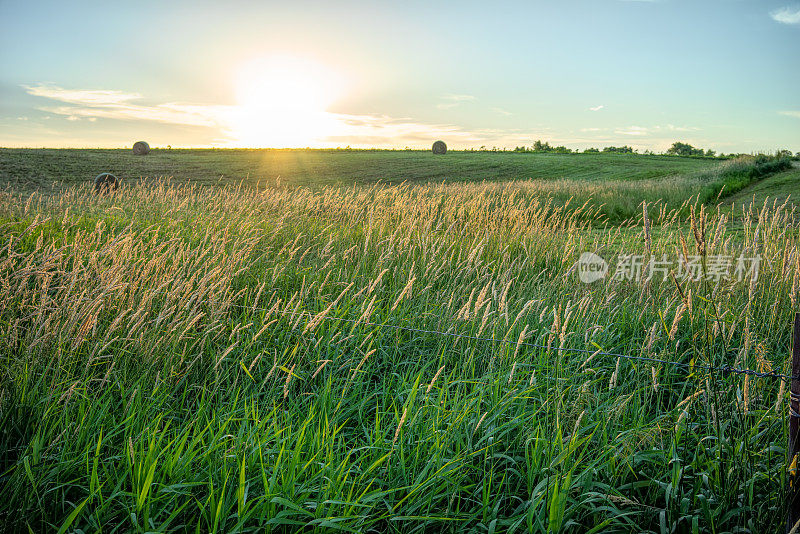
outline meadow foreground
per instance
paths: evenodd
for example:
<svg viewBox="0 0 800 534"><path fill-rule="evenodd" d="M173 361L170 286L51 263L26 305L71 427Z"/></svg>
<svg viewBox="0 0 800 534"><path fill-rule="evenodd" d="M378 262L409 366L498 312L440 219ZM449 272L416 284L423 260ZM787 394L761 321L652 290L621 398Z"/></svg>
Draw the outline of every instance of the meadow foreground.
<svg viewBox="0 0 800 534"><path fill-rule="evenodd" d="M0 334L3 340L0 520L15 530L260 531L268 530L626 532L630 531L773 532L783 528L786 479L786 384L780 379L720 373L706 367L728 365L760 372L787 373L790 333L799 280L795 211L791 204L752 205L731 224L729 213L702 205L656 205L624 226L609 226L593 204L558 204L541 195L537 182L388 185L306 188L181 185L150 181L98 197L81 185L51 195L5 192L0 203ZM620 254L696 256L706 265L718 256L761 257L759 276L691 280L674 271L645 280L605 278L590 285L579 281L575 260L589 250L615 263ZM622 358L615 353L678 362L683 366Z"/></svg>

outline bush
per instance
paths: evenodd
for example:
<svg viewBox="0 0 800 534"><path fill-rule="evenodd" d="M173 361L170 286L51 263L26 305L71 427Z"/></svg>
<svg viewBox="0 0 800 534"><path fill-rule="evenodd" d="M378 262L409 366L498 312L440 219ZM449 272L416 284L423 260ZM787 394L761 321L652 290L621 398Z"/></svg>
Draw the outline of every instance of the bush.
<svg viewBox="0 0 800 534"><path fill-rule="evenodd" d="M790 158L760 154L756 156L742 156L724 163L709 173L710 182L703 201L708 202L718 197L723 198L733 194L743 189L749 185L764 178L769 175L791 168L792 164Z"/></svg>

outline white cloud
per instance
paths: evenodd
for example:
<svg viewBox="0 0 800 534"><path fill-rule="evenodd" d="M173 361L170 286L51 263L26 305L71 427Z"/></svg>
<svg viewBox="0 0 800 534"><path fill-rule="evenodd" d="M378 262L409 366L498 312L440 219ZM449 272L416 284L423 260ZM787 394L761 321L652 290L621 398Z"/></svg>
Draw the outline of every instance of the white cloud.
<svg viewBox="0 0 800 534"><path fill-rule="evenodd" d="M427 124L415 121L409 118L395 118L378 115L351 115L337 114L336 118L340 123L335 135L329 135L323 140L335 146L341 144L375 146L419 145L421 143L428 143L432 139L443 138L455 143L462 143L466 144L481 141L480 137L473 133L465 131L456 126L437 124Z"/></svg>
<svg viewBox="0 0 800 534"><path fill-rule="evenodd" d="M780 111L779 114L782 115L796 118L800 118L800 111L790 110L788 111Z"/></svg>
<svg viewBox="0 0 800 534"><path fill-rule="evenodd" d="M224 136L219 144L227 146L249 146L253 142L241 137L237 129L238 122L249 110L234 106L181 103L166 103L150 105L140 103L144 98L139 94L119 91L81 90L66 89L53 85L39 84L34 86L24 86L28 93L57 103L56 105L42 106L37 109L64 117L69 121L105 119L152 122L177 125L212 128ZM454 145L469 146L514 146L536 137L546 135L542 132L525 132L517 130L500 130L482 129L469 131L455 125L426 123L409 118L396 118L380 115L365 115L319 112L311 122L330 125L329 133L321 135L308 144L312 146L333 147L346 145L372 147L427 146L432 140L443 138ZM446 99L458 104L475 100L472 95L445 95ZM508 113L498 107L497 112ZM298 140L298 146L307 144Z"/></svg>
<svg viewBox="0 0 800 534"><path fill-rule="evenodd" d="M494 112L502 115L509 116L513 115L513 113L501 108L495 107L490 108L490 110Z"/></svg>
<svg viewBox="0 0 800 534"><path fill-rule="evenodd" d="M642 136L648 134L648 128L637 126L631 126L629 127L615 130L615 134L630 136Z"/></svg>
<svg viewBox="0 0 800 534"><path fill-rule="evenodd" d="M482 145L512 148L516 146L531 144L535 138L550 139L561 144L566 141L553 138L552 133L545 131L525 131L517 129L488 129L466 130L458 126L450 124L432 124L416 121L410 118L394 118L387 116L365 115L347 115L339 114L335 117L343 124L336 135L328 136L322 140L324 145L333 147L347 145L364 147L391 148L407 146L418 147L428 147L434 139L444 139L450 147L477 147Z"/></svg>
<svg viewBox="0 0 800 534"><path fill-rule="evenodd" d="M475 101L476 97L472 95L462 94L448 94L441 97L442 99L448 101L446 102L440 103L435 106L439 109L449 109L454 108L463 104L463 103Z"/></svg>
<svg viewBox="0 0 800 534"><path fill-rule="evenodd" d="M444 99L462 102L468 101L472 101L476 100L476 97L472 95L462 94L448 94L443 97Z"/></svg>
<svg viewBox="0 0 800 534"><path fill-rule="evenodd" d="M582 133L605 133L612 132L619 135L632 136L651 136L660 134L662 135L666 132L690 132L701 131L700 128L692 126L678 126L670 124L664 125L653 125L649 127L634 126L610 128L592 127L587 127L577 130Z"/></svg>
<svg viewBox="0 0 800 534"><path fill-rule="evenodd" d="M60 101L75 104L98 105L121 105L132 100L140 99L142 97L137 93L126 93L121 91L109 90L70 90L47 84L40 84L33 86L23 86L30 95L56 99Z"/></svg>
<svg viewBox="0 0 800 534"><path fill-rule="evenodd" d="M453 148L486 146L509 147L531 144L535 139L544 139L555 145L596 144L624 144L633 141L646 142L650 148L667 144L676 132L697 131L695 127L670 125L585 127L576 136L562 135L553 130L539 126L532 130L509 129L467 129L454 124L426 122L407 117L402 118L371 114L351 114L320 111L299 119L309 121L309 128L318 127L314 136L308 137L302 127L296 139L280 128L262 129L259 122L252 119L251 110L235 105L213 105L198 103L148 103L144 96L132 92L66 89L53 85L40 84L26 87L28 93L46 100L38 109L51 112L40 119L58 116L71 121L96 121L100 119L110 119L142 124L147 123L185 126L186 135L205 140L193 144L208 146L300 146L333 147L349 145L355 147L391 148L406 146L428 147L434 139L443 139ZM452 103L467 102L477 100L470 95L445 95ZM782 111L783 115L800 118L800 111ZM511 113L501 108L488 108L504 115ZM269 117L265 117L264 124L270 125ZM181 143L176 139L173 146ZM58 137L65 138L62 131Z"/></svg>
<svg viewBox="0 0 800 534"><path fill-rule="evenodd" d="M671 124L667 124L666 129L670 131L683 132L699 131L700 128L688 126L676 126ZM657 127L657 129L659 128L661 127Z"/></svg>
<svg viewBox="0 0 800 534"><path fill-rule="evenodd" d="M178 103L168 103L148 106L134 102L142 98L140 94L117 91L93 90L69 90L54 85L40 84L33 86L23 86L29 94L62 103L67 105L39 107L41 111L66 116L68 120L76 120L82 118L101 118L123 120L153 121L170 124L211 127L219 123L229 106L197 105Z"/></svg>
<svg viewBox="0 0 800 534"><path fill-rule="evenodd" d="M794 6L792 7L785 7L771 11L770 14L771 18L777 22L784 24L800 24L800 6Z"/></svg>
<svg viewBox="0 0 800 534"><path fill-rule="evenodd" d="M588 110L595 112L600 110L604 108L606 106L602 105L598 105L598 106L588 108L590 109Z"/></svg>

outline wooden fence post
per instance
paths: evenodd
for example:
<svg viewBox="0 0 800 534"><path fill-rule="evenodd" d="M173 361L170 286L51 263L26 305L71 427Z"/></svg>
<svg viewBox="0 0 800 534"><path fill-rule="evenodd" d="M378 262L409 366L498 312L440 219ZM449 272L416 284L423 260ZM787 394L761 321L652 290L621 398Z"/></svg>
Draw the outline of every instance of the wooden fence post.
<svg viewBox="0 0 800 534"><path fill-rule="evenodd" d="M800 377L800 313L795 312L792 346L792 358L790 392L789 427L789 471L788 475L789 485L788 499L789 503L786 529L788 533L800 519L800 478L798 474L800 446L800 436L798 432L800 428L800 379L794 377Z"/></svg>

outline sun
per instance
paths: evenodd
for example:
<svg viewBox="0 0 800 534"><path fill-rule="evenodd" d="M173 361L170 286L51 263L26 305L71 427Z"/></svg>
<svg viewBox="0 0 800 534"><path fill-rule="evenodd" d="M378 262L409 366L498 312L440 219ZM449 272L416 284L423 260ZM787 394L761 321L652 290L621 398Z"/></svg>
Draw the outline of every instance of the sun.
<svg viewBox="0 0 800 534"><path fill-rule="evenodd" d="M295 147L318 146L325 137L335 134L339 123L334 115L327 111L329 107L341 94L343 87L342 77L326 66L308 59L285 55L273 55L248 61L240 67L235 78L237 105L232 112L230 119L231 134L236 140L236 145L248 147Z"/></svg>

